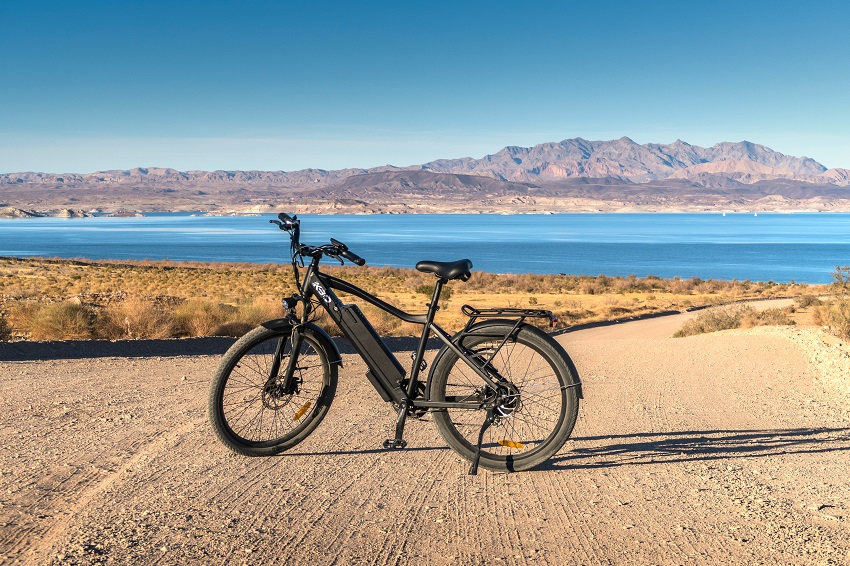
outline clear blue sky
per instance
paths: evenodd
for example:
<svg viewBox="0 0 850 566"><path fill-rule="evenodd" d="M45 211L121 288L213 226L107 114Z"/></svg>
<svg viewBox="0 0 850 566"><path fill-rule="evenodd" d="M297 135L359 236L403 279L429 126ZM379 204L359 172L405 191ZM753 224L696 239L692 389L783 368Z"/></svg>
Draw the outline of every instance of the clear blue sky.
<svg viewBox="0 0 850 566"><path fill-rule="evenodd" d="M509 145L530 145L569 138L612 139L627 135L639 143L683 140L699 145L747 139L793 155L807 155L830 167L850 167L850 2L721 1L535 2L354 2L86 1L0 0L0 171L82 172L150 165L186 169L280 169L366 167L385 164L408 165L446 157L480 157Z"/></svg>

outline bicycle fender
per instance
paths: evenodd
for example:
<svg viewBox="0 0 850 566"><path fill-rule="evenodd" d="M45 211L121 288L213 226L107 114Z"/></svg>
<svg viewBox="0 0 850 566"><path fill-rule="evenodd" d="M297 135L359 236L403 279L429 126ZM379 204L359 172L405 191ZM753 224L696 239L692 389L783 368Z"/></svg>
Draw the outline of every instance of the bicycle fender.
<svg viewBox="0 0 850 566"><path fill-rule="evenodd" d="M331 337L320 327L312 323L307 323L302 327L310 330L320 341L328 354L329 363L338 365L342 368L342 357L337 347ZM271 330L291 330L293 325L291 320L284 318L270 320L262 323L261 326Z"/></svg>
<svg viewBox="0 0 850 566"><path fill-rule="evenodd" d="M521 331L532 332L545 338L554 348L560 352L570 372L577 381L576 390L579 398L584 399L581 384L578 372L572 360L562 345L553 339L546 332L531 324L523 323L517 328L516 333ZM474 324L467 332L460 331L451 338L453 343L465 336L488 336L487 328L493 326L514 326L517 320L503 319L489 319ZM450 350L444 345L438 352L431 365L426 384L430 385L433 372L438 367L442 357ZM488 334L493 338L503 338L505 333L494 332Z"/></svg>
<svg viewBox="0 0 850 566"><path fill-rule="evenodd" d="M515 325L516 321L500 319L487 319L473 325L469 330L456 333L452 338L452 342L456 343L464 336L486 335L486 326L503 326L507 324L511 326ZM439 366L442 359L445 354L451 350L444 344L438 352L431 364L426 383L428 388L430 388L434 371ZM505 333L493 333L493 338L503 338ZM516 330L518 331L527 325L523 324Z"/></svg>

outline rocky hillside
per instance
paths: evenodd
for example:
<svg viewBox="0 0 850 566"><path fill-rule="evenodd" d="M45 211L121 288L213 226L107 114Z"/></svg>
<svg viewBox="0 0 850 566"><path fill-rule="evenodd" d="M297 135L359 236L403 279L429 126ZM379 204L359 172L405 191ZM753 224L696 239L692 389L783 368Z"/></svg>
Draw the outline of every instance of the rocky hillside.
<svg viewBox="0 0 850 566"><path fill-rule="evenodd" d="M489 175L505 180L518 181L535 181L557 180L572 177L611 177L638 183L669 178L689 178L693 174L704 172L719 174L747 173L755 170L765 178L772 176L793 178L810 181L836 182L840 176L824 177L827 168L810 158L787 156L764 146L745 141L736 143L724 142L708 148L693 146L680 140L670 144L638 144L626 136L614 141L590 141L579 138L537 145L529 148L509 146L496 153L480 159L468 158L436 161L422 165L422 169L443 172Z"/></svg>
<svg viewBox="0 0 850 566"><path fill-rule="evenodd" d="M724 142L705 149L679 140L671 144L639 144L626 137L609 141L591 141L578 138L526 147L511 146L481 158L443 159L419 165L403 167L386 166L368 169L276 171L180 171L168 168L154 168L59 174L33 172L0 174L0 206L42 210L66 208L92 210L154 210L265 211L282 207L300 211L401 212L469 211L669 210L701 210L713 208L850 210L850 169L828 169L809 157L788 156L752 142Z"/></svg>

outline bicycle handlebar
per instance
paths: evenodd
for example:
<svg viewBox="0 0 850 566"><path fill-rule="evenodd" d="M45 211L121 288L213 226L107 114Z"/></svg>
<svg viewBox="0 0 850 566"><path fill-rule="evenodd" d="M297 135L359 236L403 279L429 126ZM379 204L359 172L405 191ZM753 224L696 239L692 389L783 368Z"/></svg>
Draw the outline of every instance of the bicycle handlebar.
<svg viewBox="0 0 850 566"><path fill-rule="evenodd" d="M331 245L327 245L318 247L305 246L300 244L300 221L295 215L291 216L285 213L280 213L277 220L269 220L269 222L277 225L282 230L290 232L292 243L293 259L296 254L303 256L308 255L312 255L318 252L333 258L338 259L341 257L359 266L365 265L366 261L355 253L351 252L345 244L331 237Z"/></svg>
<svg viewBox="0 0 850 566"><path fill-rule="evenodd" d="M357 265L362 266L366 264L365 260L356 254L350 251L345 244L331 237L331 243L338 248L340 256Z"/></svg>

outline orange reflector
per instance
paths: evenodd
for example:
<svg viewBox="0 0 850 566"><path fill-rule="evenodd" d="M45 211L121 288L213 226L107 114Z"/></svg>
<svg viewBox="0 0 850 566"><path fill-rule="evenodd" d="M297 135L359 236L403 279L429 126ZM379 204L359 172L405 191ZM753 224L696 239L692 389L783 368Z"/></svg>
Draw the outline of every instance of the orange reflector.
<svg viewBox="0 0 850 566"><path fill-rule="evenodd" d="M300 419L308 410L312 405L312 403L311 402L307 402L297 411L293 418L293 421L296 421Z"/></svg>
<svg viewBox="0 0 850 566"><path fill-rule="evenodd" d="M521 443L502 439L504 440L499 440L498 443L503 446L516 449L523 449L525 445Z"/></svg>

